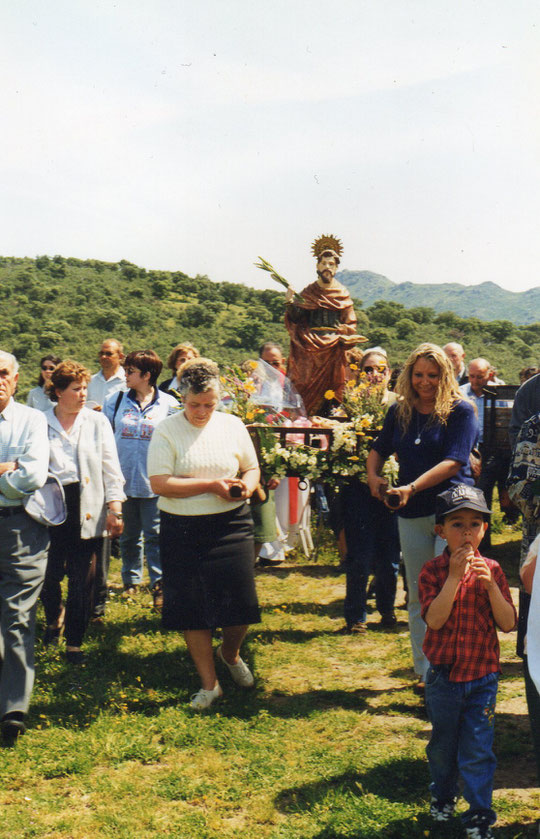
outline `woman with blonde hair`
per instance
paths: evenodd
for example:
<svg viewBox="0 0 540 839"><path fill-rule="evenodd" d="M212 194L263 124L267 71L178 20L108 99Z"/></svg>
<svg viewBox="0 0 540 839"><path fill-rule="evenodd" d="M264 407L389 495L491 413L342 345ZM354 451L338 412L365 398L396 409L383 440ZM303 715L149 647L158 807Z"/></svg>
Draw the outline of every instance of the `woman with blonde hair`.
<svg viewBox="0 0 540 839"><path fill-rule="evenodd" d="M424 342L411 353L397 382L396 391L401 399L389 408L380 436L375 441L367 462L368 481L371 493L397 512L401 546L409 590L409 625L415 671L422 690L427 666L422 647L425 630L418 595L418 577L425 562L442 553L445 544L434 532L436 496L454 484L474 484L468 458L478 438L478 424L475 408L459 390L451 363L441 347ZM381 474L385 460L395 452L399 461L399 486L390 489Z"/></svg>

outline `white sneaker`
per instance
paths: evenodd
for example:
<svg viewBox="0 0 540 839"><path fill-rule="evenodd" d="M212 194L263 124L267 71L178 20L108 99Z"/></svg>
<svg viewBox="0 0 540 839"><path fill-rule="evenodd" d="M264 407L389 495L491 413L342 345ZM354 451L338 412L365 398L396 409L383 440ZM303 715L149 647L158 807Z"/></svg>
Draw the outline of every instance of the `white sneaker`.
<svg viewBox="0 0 540 839"><path fill-rule="evenodd" d="M255 681L252 673L246 663L239 656L237 663L232 665L225 660L222 653L222 644L216 650L216 655L220 660L228 669L235 683L244 688L249 688L253 686Z"/></svg>
<svg viewBox="0 0 540 839"><path fill-rule="evenodd" d="M191 697L190 708L197 711L202 711L208 709L212 705L215 700L220 698L223 694L223 692L220 686L219 682L217 682L215 688L212 690L206 690L201 688L198 692Z"/></svg>

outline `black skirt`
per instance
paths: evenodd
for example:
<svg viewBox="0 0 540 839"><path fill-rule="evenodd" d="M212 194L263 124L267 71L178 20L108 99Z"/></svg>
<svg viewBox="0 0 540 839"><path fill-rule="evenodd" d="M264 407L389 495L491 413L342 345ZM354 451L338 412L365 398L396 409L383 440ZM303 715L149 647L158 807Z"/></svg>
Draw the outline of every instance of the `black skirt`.
<svg viewBox="0 0 540 839"><path fill-rule="evenodd" d="M254 578L254 554L253 523L248 503L220 514L193 516L179 516L161 511L160 543L161 551L163 597L162 624L165 629L182 630L212 630L217 627L237 626L261 622Z"/></svg>

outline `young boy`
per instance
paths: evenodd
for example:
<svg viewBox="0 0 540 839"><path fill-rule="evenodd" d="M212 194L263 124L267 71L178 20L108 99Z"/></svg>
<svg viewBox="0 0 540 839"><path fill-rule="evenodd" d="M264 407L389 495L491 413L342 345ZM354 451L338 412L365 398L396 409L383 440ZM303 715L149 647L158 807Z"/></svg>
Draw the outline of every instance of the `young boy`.
<svg viewBox="0 0 540 839"><path fill-rule="evenodd" d="M490 514L482 491L474 487L460 484L437 496L435 532L448 542L444 553L425 564L419 578L419 593L423 617L427 625L423 649L430 665L426 680L426 704L432 727L432 735L426 750L432 779L430 814L438 821L447 821L453 816L458 792L458 775L462 778L464 795L470 809L461 816L468 836L474 839L488 839L493 836L489 826L497 819L492 807L493 778L496 762L493 752L494 717L499 669L499 646L496 627L507 633L516 625L516 613L504 573L496 561L482 557L477 549L487 528Z"/></svg>

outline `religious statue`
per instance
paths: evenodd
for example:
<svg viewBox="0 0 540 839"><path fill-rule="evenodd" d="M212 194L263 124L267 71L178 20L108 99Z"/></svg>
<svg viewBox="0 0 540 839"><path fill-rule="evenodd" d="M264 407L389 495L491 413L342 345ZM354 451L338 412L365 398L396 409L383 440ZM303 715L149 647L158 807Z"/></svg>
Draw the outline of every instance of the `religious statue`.
<svg viewBox="0 0 540 839"><path fill-rule="evenodd" d="M303 399L308 415L316 414L327 391L333 391L336 400L341 400L346 379L346 350L367 339L356 333L356 317L351 298L346 288L335 279L342 251L342 243L333 236L323 235L312 244L312 251L317 260L317 280L306 287L297 296L290 286L286 294L286 304L285 324L290 336L290 347L288 375Z"/></svg>

